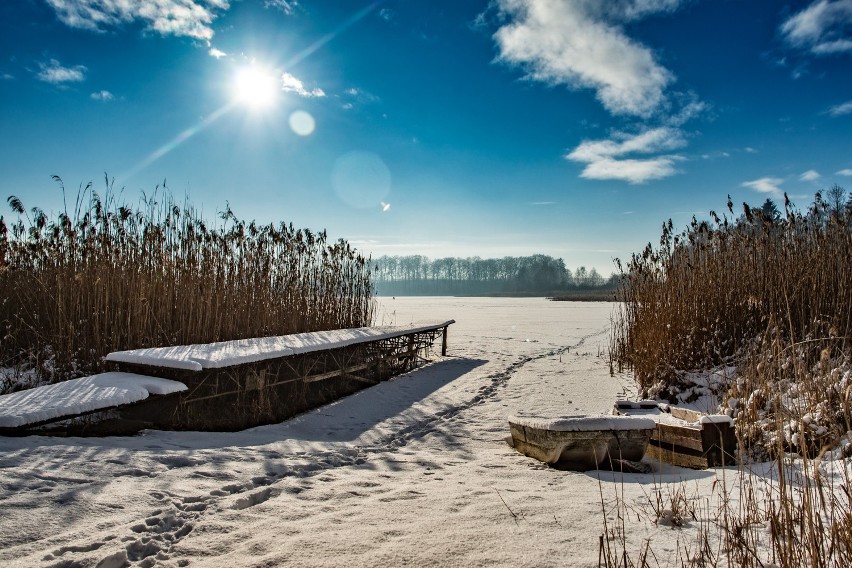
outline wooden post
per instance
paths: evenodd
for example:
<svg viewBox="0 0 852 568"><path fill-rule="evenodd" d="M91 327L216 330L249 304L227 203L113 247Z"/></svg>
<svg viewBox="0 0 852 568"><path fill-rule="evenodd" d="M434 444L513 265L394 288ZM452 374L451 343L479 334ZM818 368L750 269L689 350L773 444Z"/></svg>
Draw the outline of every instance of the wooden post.
<svg viewBox="0 0 852 568"><path fill-rule="evenodd" d="M443 330L442 347L441 355L445 357L447 354L447 340L448 326L445 326Z"/></svg>

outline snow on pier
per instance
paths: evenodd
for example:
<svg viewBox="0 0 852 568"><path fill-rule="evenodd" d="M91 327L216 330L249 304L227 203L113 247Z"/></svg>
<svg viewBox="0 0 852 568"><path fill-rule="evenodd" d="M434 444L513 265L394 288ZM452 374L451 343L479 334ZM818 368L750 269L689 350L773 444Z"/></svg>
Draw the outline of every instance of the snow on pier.
<svg viewBox="0 0 852 568"><path fill-rule="evenodd" d="M187 390L186 386L181 382L131 373L117 372L108 372L0 396L0 428L15 428L83 414L133 403L146 399L151 395L164 395Z"/></svg>
<svg viewBox="0 0 852 568"><path fill-rule="evenodd" d="M312 332L288 335L169 347L138 349L111 353L106 357L107 361L196 371L221 368L323 350L333 349L445 328L456 321L448 320L442 322L420 323L407 326L380 326Z"/></svg>

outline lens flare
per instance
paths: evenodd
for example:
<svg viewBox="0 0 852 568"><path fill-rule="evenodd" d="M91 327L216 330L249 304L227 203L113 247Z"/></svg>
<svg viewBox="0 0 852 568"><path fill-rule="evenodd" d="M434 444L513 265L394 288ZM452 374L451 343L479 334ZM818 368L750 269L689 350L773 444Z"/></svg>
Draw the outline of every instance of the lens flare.
<svg viewBox="0 0 852 568"><path fill-rule="evenodd" d="M390 192L391 188L391 174L388 168L380 157L374 153L362 151L353 151L338 158L332 170L332 184L336 193L340 199L353 208L363 209L372 208L384 201Z"/></svg>
<svg viewBox="0 0 852 568"><path fill-rule="evenodd" d="M292 113L289 118L289 125L293 132L300 136L308 136L314 132L316 125L315 120L312 115L305 111L297 110Z"/></svg>

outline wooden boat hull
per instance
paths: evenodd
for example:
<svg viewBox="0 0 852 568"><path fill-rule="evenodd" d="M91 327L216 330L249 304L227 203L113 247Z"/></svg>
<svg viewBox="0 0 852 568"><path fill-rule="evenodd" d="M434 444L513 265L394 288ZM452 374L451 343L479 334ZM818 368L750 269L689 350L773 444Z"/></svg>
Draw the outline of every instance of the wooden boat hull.
<svg viewBox="0 0 852 568"><path fill-rule="evenodd" d="M643 416L650 417L659 423L652 434L646 452L649 459L666 462L677 466L695 469L706 469L712 467L736 465L737 443L736 433L733 423L728 420L714 420L706 414L687 409L666 405L662 408L655 406L641 406L637 403L623 401L615 404L614 413L626 416Z"/></svg>
<svg viewBox="0 0 852 568"><path fill-rule="evenodd" d="M613 464L620 461L637 462L641 460L646 450L653 429L594 430L584 431L557 431L532 427L509 422L513 445L515 449L542 462L573 470L582 471L597 469L611 469Z"/></svg>

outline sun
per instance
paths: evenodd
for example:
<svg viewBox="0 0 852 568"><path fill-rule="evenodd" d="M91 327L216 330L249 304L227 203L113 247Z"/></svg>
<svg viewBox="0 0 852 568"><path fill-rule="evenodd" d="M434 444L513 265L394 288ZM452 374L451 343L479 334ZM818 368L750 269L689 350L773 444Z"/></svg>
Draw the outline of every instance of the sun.
<svg viewBox="0 0 852 568"><path fill-rule="evenodd" d="M278 91L276 78L273 73L255 65L251 65L238 70L234 76L233 87L235 97L238 102L251 109L263 109L269 107L276 98Z"/></svg>

